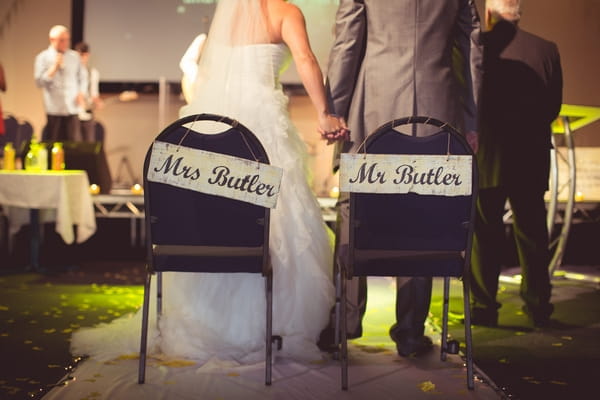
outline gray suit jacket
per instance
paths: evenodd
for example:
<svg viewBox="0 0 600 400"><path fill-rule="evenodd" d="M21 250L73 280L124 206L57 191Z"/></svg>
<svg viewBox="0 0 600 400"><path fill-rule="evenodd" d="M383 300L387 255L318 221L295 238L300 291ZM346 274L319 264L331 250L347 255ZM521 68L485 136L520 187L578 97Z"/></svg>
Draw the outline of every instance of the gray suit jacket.
<svg viewBox="0 0 600 400"><path fill-rule="evenodd" d="M449 123L461 131L477 131L476 99L478 95L482 61L482 47L480 41L480 23L474 0L341 0L336 19L336 38L330 56L328 70L328 91L334 112L346 118L351 134L351 141L339 144L336 153L353 151L379 126L393 119L415 115L430 116ZM416 131L415 135L425 135L429 133Z"/></svg>

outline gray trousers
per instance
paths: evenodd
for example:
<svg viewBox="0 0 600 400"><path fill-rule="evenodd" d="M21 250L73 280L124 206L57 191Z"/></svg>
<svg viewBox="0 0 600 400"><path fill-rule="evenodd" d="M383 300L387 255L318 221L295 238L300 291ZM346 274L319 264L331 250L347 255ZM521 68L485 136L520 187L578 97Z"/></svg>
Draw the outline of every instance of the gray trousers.
<svg viewBox="0 0 600 400"><path fill-rule="evenodd" d="M390 329L391 336L395 339L412 341L420 338L424 332L424 324L429 312L432 288L432 277L397 277L396 300L396 322ZM360 337L362 333L362 319L366 310L367 296L367 277L356 277L347 281L346 290L347 330L350 337ZM338 206L338 215L337 219L335 255L336 266L341 265L347 265L349 237L349 203L347 195L341 194Z"/></svg>

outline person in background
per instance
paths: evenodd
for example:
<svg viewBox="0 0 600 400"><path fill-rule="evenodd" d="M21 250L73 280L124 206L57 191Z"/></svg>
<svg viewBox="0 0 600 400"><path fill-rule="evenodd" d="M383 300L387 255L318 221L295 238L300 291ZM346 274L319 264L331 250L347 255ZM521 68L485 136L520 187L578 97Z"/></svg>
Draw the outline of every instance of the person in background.
<svg viewBox="0 0 600 400"><path fill-rule="evenodd" d="M471 279L471 320L474 325L497 326L500 304L497 300L498 283L504 251L502 244L506 241L503 217L507 199L512 211L514 237L522 273L520 293L525 304L523 309L536 327L547 325L554 306L550 303L551 289L548 267L550 258L544 194L548 187L551 143L551 123L558 116L562 100L562 73L558 48L555 44L525 31L518 26L521 15L521 0L486 0L485 16L487 31L484 35L484 78L482 84L480 147L478 152L479 180L479 192L473 244Z"/></svg>
<svg viewBox="0 0 600 400"><path fill-rule="evenodd" d="M85 103L78 115L81 126L81 132L82 140L86 142L92 142L97 141L95 127L94 110L103 108L103 102L100 96L99 87L100 78L98 70L89 64L90 52L90 48L88 44L84 42L79 42L73 47L80 55L82 65L86 69L88 76L88 87L85 93Z"/></svg>
<svg viewBox="0 0 600 400"><path fill-rule="evenodd" d="M193 91L193 86L197 76L198 70L198 65L203 46L206 40L207 36L205 33L201 33L194 39L182 57L179 64L181 70L183 74L181 83L182 93L186 103L190 103Z"/></svg>
<svg viewBox="0 0 600 400"><path fill-rule="evenodd" d="M81 63L79 54L69 48L70 42L70 34L68 29L61 25L54 25L49 32L49 47L38 54L35 59L34 66L34 77L36 85L42 89L44 105L47 116L47 123L41 140L53 142L58 141L75 141L80 139L80 125L78 117L79 109L85 105L85 95L88 85L88 73Z"/></svg>
<svg viewBox="0 0 600 400"><path fill-rule="evenodd" d="M351 133L349 141L338 141L336 148L335 170L340 152L355 152L368 135L381 125L394 119L416 115L433 117L448 123L464 133L471 146L476 149L476 103L481 65L480 23L474 0L398 0L392 1L370 0L341 0L336 17L336 37L330 56L328 75L329 94L333 104L332 112L346 119ZM431 277L397 277L396 322L390 329L390 336L396 343L398 354L403 357L424 354L432 348L431 339L424 335L424 326L429 310L432 286ZM362 318L366 308L367 286L365 277L351 280L348 286L348 330L350 338L362 336ZM347 193L342 193L339 200L336 261L346 263L349 208ZM331 326L322 333L319 344L322 349L330 350L334 334ZM412 135L425 136L434 132L415 129ZM335 140L335 136L324 136L328 141Z"/></svg>

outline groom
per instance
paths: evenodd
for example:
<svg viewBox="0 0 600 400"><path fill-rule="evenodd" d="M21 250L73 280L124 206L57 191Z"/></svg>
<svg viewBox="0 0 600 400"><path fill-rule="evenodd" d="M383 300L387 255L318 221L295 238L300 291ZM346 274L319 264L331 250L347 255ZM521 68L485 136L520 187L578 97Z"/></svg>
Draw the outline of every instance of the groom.
<svg viewBox="0 0 600 400"><path fill-rule="evenodd" d="M468 142L475 148L477 140L475 95L478 91L479 75L481 68L480 23L474 0L398 0L392 1L370 0L341 0L336 17L336 37L330 56L328 71L328 87L333 112L346 118L351 134L350 141L337 141L334 169L338 167L339 153L355 151L368 135L381 125L393 119L416 115L429 116L449 123L466 134ZM424 335L424 324L429 310L432 282L430 277L397 277L396 322L390 330L391 337L396 342L399 356L422 355L432 347L431 340ZM366 277L352 280L348 286L348 337L359 337L363 334L361 322L366 306ZM336 259L344 264L343 249L348 243L348 209L347 194L340 196L336 243ZM333 338L331 325L322 333L319 344L323 350ZM434 132L413 129L413 135L425 136Z"/></svg>

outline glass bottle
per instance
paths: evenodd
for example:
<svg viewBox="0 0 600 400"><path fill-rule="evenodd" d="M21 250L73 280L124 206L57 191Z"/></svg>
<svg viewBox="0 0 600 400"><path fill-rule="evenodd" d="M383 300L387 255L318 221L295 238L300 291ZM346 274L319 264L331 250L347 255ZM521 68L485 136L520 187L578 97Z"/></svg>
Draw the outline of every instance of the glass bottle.
<svg viewBox="0 0 600 400"><path fill-rule="evenodd" d="M15 150L13 146L12 142L7 142L4 147L3 168L5 170L14 170L15 168Z"/></svg>
<svg viewBox="0 0 600 400"><path fill-rule="evenodd" d="M51 170L65 170L64 153L63 145L61 142L57 142L53 144L51 152Z"/></svg>
<svg viewBox="0 0 600 400"><path fill-rule="evenodd" d="M43 143L39 143L38 146L38 158L39 170L44 171L48 170L48 151L45 144Z"/></svg>
<svg viewBox="0 0 600 400"><path fill-rule="evenodd" d="M25 158L25 170L32 171L39 170L39 160L38 162L39 145L33 137L30 143L28 152Z"/></svg>

